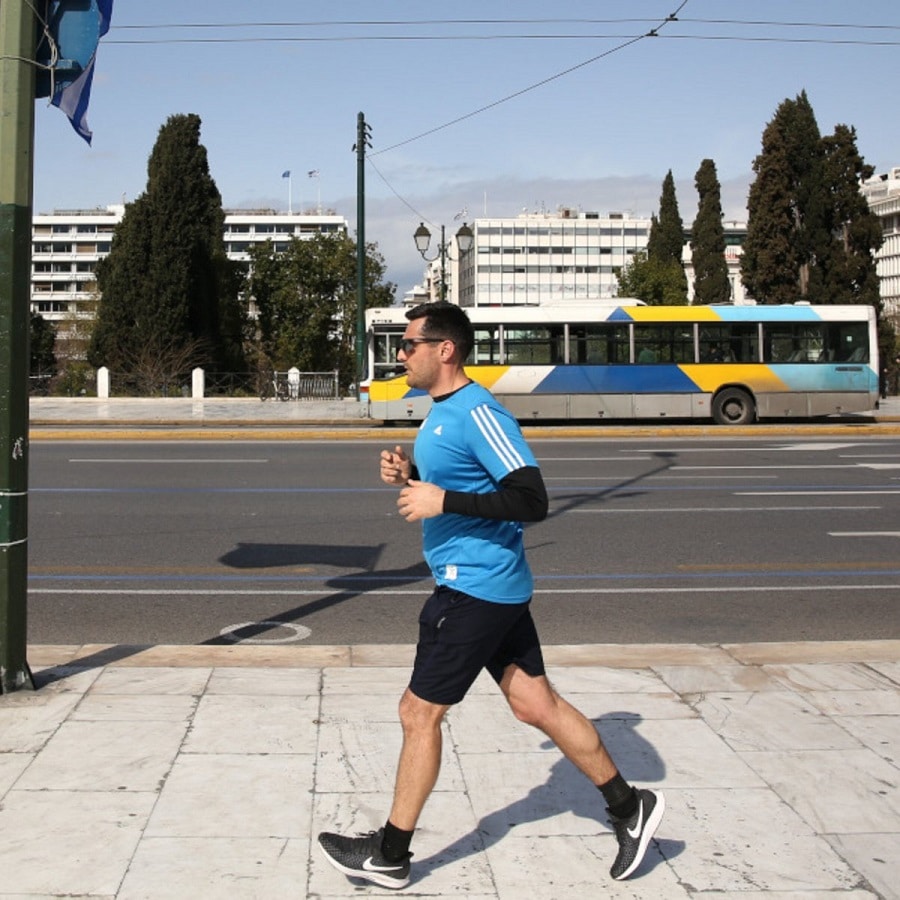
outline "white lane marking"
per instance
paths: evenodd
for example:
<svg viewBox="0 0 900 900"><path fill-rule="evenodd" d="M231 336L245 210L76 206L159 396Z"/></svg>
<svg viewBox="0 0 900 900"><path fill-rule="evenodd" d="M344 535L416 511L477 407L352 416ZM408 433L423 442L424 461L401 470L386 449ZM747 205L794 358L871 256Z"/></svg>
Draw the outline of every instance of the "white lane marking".
<svg viewBox="0 0 900 900"><path fill-rule="evenodd" d="M800 443L782 445L778 447L779 450L788 451L830 450L837 450L850 448L858 445L853 443L831 442L802 442Z"/></svg>
<svg viewBox="0 0 900 900"><path fill-rule="evenodd" d="M539 462L573 462L577 461L596 462L609 462L630 461L647 462L647 456L619 457L555 457L541 456L537 458Z"/></svg>
<svg viewBox="0 0 900 900"><path fill-rule="evenodd" d="M269 459L256 458L206 459L155 459L133 458L69 458L68 463L76 463L105 464L109 463L122 464L140 464L144 465L155 464L202 464L206 465L215 463L228 464L259 464L268 463Z"/></svg>
<svg viewBox="0 0 900 900"><path fill-rule="evenodd" d="M789 490L791 491L753 492L734 492L735 496L802 496L847 496L886 495L893 495L900 494L900 490L859 490L849 491L837 490L805 491Z"/></svg>
<svg viewBox="0 0 900 900"><path fill-rule="evenodd" d="M776 443L750 446L742 446L682 447L666 448L654 447L640 452L651 454L670 453L674 454L691 453L729 453L799 451L847 449L864 445L857 443L836 444L832 443L817 443L782 445ZM635 452L634 449L622 452Z"/></svg>
<svg viewBox="0 0 900 900"><path fill-rule="evenodd" d="M41 594L143 596L313 596L347 593L376 596L421 596L428 593L428 586L424 585L418 590L381 589L356 589L352 588L315 590L304 589L292 590L207 590L187 589L183 590L107 589L30 589L29 594ZM849 585L843 584L819 585L784 585L744 586L722 585L707 587L695 585L680 587L662 587L608 588L598 587L584 588L536 589L534 594L615 594L626 593L645 594L649 591L656 593L707 593L790 592L807 591L814 592L882 590L895 588L900 589L899 583Z"/></svg>
<svg viewBox="0 0 900 900"><path fill-rule="evenodd" d="M545 476L543 481L608 481L621 482L623 476ZM733 481L738 480L769 480L777 478L777 475L707 475L704 480L720 479ZM673 476L653 474L644 477L655 480L696 480L696 476Z"/></svg>
<svg viewBox="0 0 900 900"><path fill-rule="evenodd" d="M691 470L701 471L716 470L744 470L748 469L759 470L777 470L834 469L853 469L860 468L859 464L831 464L827 465L815 464L808 465L762 465L756 466L752 465L736 466L688 466L678 465L670 467L670 471Z"/></svg>
<svg viewBox="0 0 900 900"><path fill-rule="evenodd" d="M900 538L900 531L886 531L884 532L828 532L829 536L838 537L895 537Z"/></svg>
<svg viewBox="0 0 900 900"><path fill-rule="evenodd" d="M867 505L848 505L844 506L780 506L758 507L745 506L723 507L676 507L625 509L591 508L582 508L567 510L565 514L582 513L616 514L621 513L648 513L657 514L664 513L725 512L770 512L793 511L843 511L878 510L881 506Z"/></svg>
<svg viewBox="0 0 900 900"><path fill-rule="evenodd" d="M864 468L876 470L885 470L900 469L900 463L856 463L860 468Z"/></svg>

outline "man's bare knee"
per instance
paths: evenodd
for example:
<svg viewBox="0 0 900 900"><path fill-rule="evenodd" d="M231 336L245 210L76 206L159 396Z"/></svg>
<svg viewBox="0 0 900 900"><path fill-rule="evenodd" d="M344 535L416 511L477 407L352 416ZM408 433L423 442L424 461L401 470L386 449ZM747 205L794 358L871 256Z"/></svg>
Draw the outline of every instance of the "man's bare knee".
<svg viewBox="0 0 900 900"><path fill-rule="evenodd" d="M557 713L559 698L549 683L545 676L531 676L515 666L511 666L500 683L513 715L520 721L543 731Z"/></svg>
<svg viewBox="0 0 900 900"><path fill-rule="evenodd" d="M399 705L399 717L404 732L410 734L431 731L439 727L448 707L421 699L411 691L407 689L402 696Z"/></svg>

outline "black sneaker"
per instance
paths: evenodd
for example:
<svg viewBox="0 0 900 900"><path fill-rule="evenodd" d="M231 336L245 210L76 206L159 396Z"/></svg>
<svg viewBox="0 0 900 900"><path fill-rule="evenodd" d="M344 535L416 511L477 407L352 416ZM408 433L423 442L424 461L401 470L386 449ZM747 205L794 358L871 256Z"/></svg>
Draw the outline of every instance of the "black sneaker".
<svg viewBox="0 0 900 900"><path fill-rule="evenodd" d="M621 819L609 814L619 846L619 852L610 870L613 880L623 880L630 876L639 866L650 842L662 818L665 808L665 802L663 793L645 789L637 789L638 809L630 819Z"/></svg>
<svg viewBox="0 0 900 900"><path fill-rule="evenodd" d="M405 887L409 882L411 854L407 854L405 858L398 862L390 862L382 854L383 829L354 837L347 837L336 834L324 832L319 834L318 841L327 860L337 869L345 875L364 879L386 888L397 889Z"/></svg>

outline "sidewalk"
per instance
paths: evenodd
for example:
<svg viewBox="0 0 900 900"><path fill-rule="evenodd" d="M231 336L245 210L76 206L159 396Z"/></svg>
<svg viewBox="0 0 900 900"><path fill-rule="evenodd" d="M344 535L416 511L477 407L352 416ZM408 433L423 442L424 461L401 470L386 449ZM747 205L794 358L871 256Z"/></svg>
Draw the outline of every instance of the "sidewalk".
<svg viewBox="0 0 900 900"><path fill-rule="evenodd" d="M362 424L368 422L365 406L352 399L297 401L260 400L256 398L208 398L197 400L189 398L121 398L101 399L89 397L31 397L29 402L31 425L69 424L108 425L242 424L267 425L305 424L310 422Z"/></svg>
<svg viewBox="0 0 900 900"><path fill-rule="evenodd" d="M381 427L381 421L368 419L365 406L352 399L312 401L261 401L255 398L211 398L199 400L180 398L115 398L103 400L95 398L31 397L30 402L30 421L32 428L101 429L108 433L111 429L141 429L162 432L168 426L182 428L194 426L197 434L204 430L212 432L225 428L232 428L242 432L254 427L285 430L332 427L339 433L369 427ZM893 396L881 401L879 409L867 414L851 414L804 422L771 419L754 426L719 426L703 420L692 423L660 420L622 421L556 425L556 430L577 431L581 436L588 431L607 436L640 432L656 433L663 428L668 435L687 428L692 435L705 428L712 434L735 432L764 435L780 432L795 433L799 427L809 434L846 434L855 428L872 429L872 433L887 434L900 433L900 397ZM553 426L544 424L530 427L548 436Z"/></svg>
<svg viewBox="0 0 900 900"><path fill-rule="evenodd" d="M618 884L607 876L615 847L600 797L540 734L515 721L488 679L447 716L442 775L415 837L412 884L398 895L489 900L578 900L589 897L673 899L686 898L900 898L900 641L848 643L546 647L550 676L560 691L596 721L629 780L666 791L668 810L656 838L635 879ZM220 647L31 647L28 656L40 688L0 696L0 898L80 897L163 900L381 897L392 892L352 882L327 865L314 842L318 830L363 831L379 827L386 817L400 736L396 708L413 654L407 646L244 646Z"/></svg>

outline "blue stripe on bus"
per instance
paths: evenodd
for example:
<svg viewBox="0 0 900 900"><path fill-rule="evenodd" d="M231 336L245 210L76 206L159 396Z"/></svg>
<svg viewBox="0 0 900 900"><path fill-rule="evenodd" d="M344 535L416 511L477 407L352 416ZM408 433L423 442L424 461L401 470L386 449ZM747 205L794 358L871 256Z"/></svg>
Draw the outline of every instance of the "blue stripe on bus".
<svg viewBox="0 0 900 900"><path fill-rule="evenodd" d="M809 306L795 305L779 306L774 305L744 306L723 306L697 307L707 314L712 314L716 319L710 320L703 316L692 317L688 309L682 322L689 323L699 321L701 325L712 324L717 320L721 322L818 322L823 320L818 311ZM647 307L639 307L640 313L634 316L627 307L618 307L608 316L607 321L614 322L630 322L635 321L643 325L652 324L670 324L670 320L662 312L658 319L654 316L647 316Z"/></svg>
<svg viewBox="0 0 900 900"><path fill-rule="evenodd" d="M535 387L531 393L545 393L683 393L698 392L700 388L675 364L655 364L646 366L634 365L581 366L576 365L556 366Z"/></svg>
<svg viewBox="0 0 900 900"><path fill-rule="evenodd" d="M785 322L793 322L822 321L821 316L815 310L808 306L771 306L733 306L712 307L722 321Z"/></svg>

